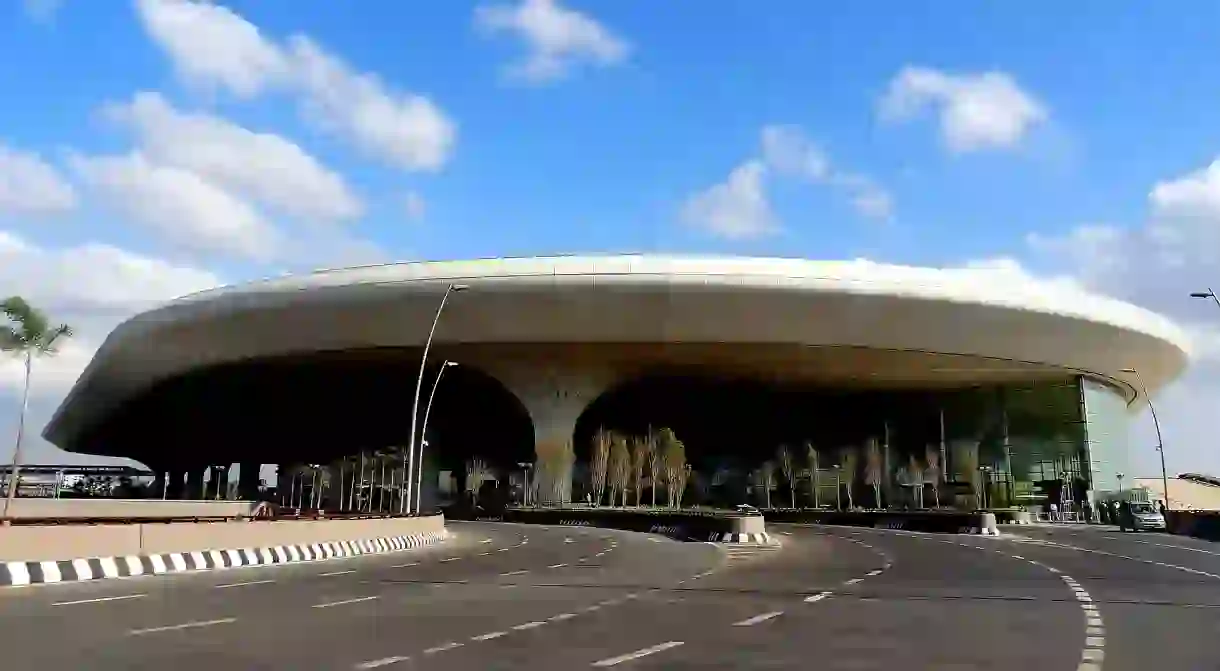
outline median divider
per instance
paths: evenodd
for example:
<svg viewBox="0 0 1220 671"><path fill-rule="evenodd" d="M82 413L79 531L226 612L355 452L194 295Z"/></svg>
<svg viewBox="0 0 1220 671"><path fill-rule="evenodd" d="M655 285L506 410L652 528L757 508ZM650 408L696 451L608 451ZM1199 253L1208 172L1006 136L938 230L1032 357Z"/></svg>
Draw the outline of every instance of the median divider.
<svg viewBox="0 0 1220 671"><path fill-rule="evenodd" d="M317 561L411 549L443 541L447 536L443 515L421 517L388 517L379 519L254 521L228 524L126 524L79 526L14 526L0 529L0 587L145 575Z"/></svg>
<svg viewBox="0 0 1220 671"><path fill-rule="evenodd" d="M810 510L767 510L764 514L767 521L777 523L796 523L880 528L937 533L961 533L985 535L999 535L995 514L990 512L928 511L832 511Z"/></svg>
<svg viewBox="0 0 1220 671"><path fill-rule="evenodd" d="M741 515L729 512L705 511L666 511L594 508L509 508L499 513L482 512L470 518L479 521L499 521L530 524L597 527L666 535L677 540L725 543L773 544L777 541L766 532L764 517L757 515Z"/></svg>

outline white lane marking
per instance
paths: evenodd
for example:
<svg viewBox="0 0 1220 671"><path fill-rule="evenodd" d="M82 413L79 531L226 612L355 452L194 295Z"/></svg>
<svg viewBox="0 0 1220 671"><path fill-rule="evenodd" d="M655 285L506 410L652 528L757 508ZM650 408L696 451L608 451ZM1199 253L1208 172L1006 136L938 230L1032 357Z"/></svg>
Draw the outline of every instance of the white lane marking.
<svg viewBox="0 0 1220 671"><path fill-rule="evenodd" d="M1116 540L1126 540L1131 542L1156 546L1161 547L1177 549L1194 552L1215 555L1220 554L1220 552L1198 548L1173 544L1167 544L1127 538L1111 536L1102 536L1105 538Z"/></svg>
<svg viewBox="0 0 1220 671"><path fill-rule="evenodd" d="M189 622L180 624L132 630L128 632L128 635L135 636L163 632L199 628L235 622L237 618L223 618L213 620Z"/></svg>
<svg viewBox="0 0 1220 671"><path fill-rule="evenodd" d="M373 669L409 660L411 658L404 656L393 656L361 663L354 666L354 668L363 670L364 669Z"/></svg>
<svg viewBox="0 0 1220 671"><path fill-rule="evenodd" d="M491 554L491 552L483 552L479 553L479 556L486 556Z"/></svg>
<svg viewBox="0 0 1220 671"><path fill-rule="evenodd" d="M146 594L135 594L128 595L105 597L59 602L52 603L51 606L65 606L115 601L142 598L146 597Z"/></svg>
<svg viewBox="0 0 1220 671"><path fill-rule="evenodd" d="M576 613L563 613L553 616L548 620L552 621L560 621L570 619L576 617Z"/></svg>
<svg viewBox="0 0 1220 671"><path fill-rule="evenodd" d="M845 585L852 585L860 583L863 579L861 578L854 578L844 582Z"/></svg>
<svg viewBox="0 0 1220 671"><path fill-rule="evenodd" d="M819 601L825 599L832 594L829 592L821 592L821 593L809 596L804 599L805 602L811 603Z"/></svg>
<svg viewBox="0 0 1220 671"><path fill-rule="evenodd" d="M513 626L512 629L522 631L532 629L546 624L546 621L534 621Z"/></svg>
<svg viewBox="0 0 1220 671"><path fill-rule="evenodd" d="M657 538L650 537L647 539L651 542L658 543L664 542L662 540Z"/></svg>
<svg viewBox="0 0 1220 671"><path fill-rule="evenodd" d="M594 555L594 556L599 557L603 556L606 554L603 550L603 552L599 552Z"/></svg>
<svg viewBox="0 0 1220 671"><path fill-rule="evenodd" d="M504 636L508 633L503 631L496 632L492 632L472 637L471 640L476 641L484 641L494 639Z"/></svg>
<svg viewBox="0 0 1220 671"><path fill-rule="evenodd" d="M573 539L569 537L564 539L564 543L573 543L575 542L574 539Z"/></svg>
<svg viewBox="0 0 1220 671"><path fill-rule="evenodd" d="M449 557L451 558L442 559L441 561L442 563L456 561L460 559L462 557Z"/></svg>
<svg viewBox="0 0 1220 671"><path fill-rule="evenodd" d="M422 654L433 654L457 648L462 646L465 644L458 642L449 642L441 645L432 647L424 650Z"/></svg>
<svg viewBox="0 0 1220 671"><path fill-rule="evenodd" d="M502 576L511 576L520 575L524 574L529 573L529 570L518 570L516 571L507 572L499 574Z"/></svg>
<svg viewBox="0 0 1220 671"><path fill-rule="evenodd" d="M566 567L568 565L565 563L558 563L560 564L556 564L548 566L548 568L552 569L563 568L561 567Z"/></svg>
<svg viewBox="0 0 1220 671"><path fill-rule="evenodd" d="M683 645L683 641L670 641L622 655L597 661L591 665L595 667L608 667L616 665L668 650Z"/></svg>
<svg viewBox="0 0 1220 671"><path fill-rule="evenodd" d="M318 604L311 606L313 608L326 608L335 606L351 604L369 601L378 599L380 596L368 596L366 597L362 597Z"/></svg>
<svg viewBox="0 0 1220 671"><path fill-rule="evenodd" d="M867 573L866 575L871 577L874 576L880 575L882 572L882 570L878 569L877 570L873 570Z"/></svg>
<svg viewBox="0 0 1220 671"><path fill-rule="evenodd" d="M419 565L419 562L409 562L411 563L399 564L391 566L391 568L403 568L417 566Z"/></svg>
<svg viewBox="0 0 1220 671"><path fill-rule="evenodd" d="M497 552L504 552L509 550L511 548L504 547L506 548L500 548L495 551Z"/></svg>
<svg viewBox="0 0 1220 671"><path fill-rule="evenodd" d="M482 544L492 543L493 541L492 539L488 538L484 539L479 542Z"/></svg>
<svg viewBox="0 0 1220 671"><path fill-rule="evenodd" d="M346 570L341 570L323 573L318 574L318 577L331 577L335 576L349 574L357 572L355 569L348 569Z"/></svg>
<svg viewBox="0 0 1220 671"><path fill-rule="evenodd" d="M266 580L260 580L240 582L223 584L214 586L214 589L223 589L244 586L262 584L271 584L276 581L268 579Z"/></svg>
<svg viewBox="0 0 1220 671"><path fill-rule="evenodd" d="M735 623L731 626L751 626L777 617L783 614L783 611L773 611L775 612L764 613Z"/></svg>

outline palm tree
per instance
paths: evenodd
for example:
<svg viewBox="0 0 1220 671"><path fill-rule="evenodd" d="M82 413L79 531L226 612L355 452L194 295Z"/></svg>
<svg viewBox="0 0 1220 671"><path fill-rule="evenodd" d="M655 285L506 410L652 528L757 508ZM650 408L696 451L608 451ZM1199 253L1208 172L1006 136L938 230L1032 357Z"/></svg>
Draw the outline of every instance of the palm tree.
<svg viewBox="0 0 1220 671"><path fill-rule="evenodd" d="M73 329L64 323L53 327L44 313L33 307L21 297L15 295L0 302L0 312L9 323L0 325L0 351L9 352L24 359L25 372L21 407L15 444L8 481L7 495L0 519L8 520L10 507L16 495L20 474L25 418L28 411L29 395L33 361L36 356L54 356L59 340L73 335Z"/></svg>
<svg viewBox="0 0 1220 671"><path fill-rule="evenodd" d="M813 504L814 508L820 508L820 471L819 454L814 445L810 442L806 442L807 460L809 466L810 476L810 482Z"/></svg>
<svg viewBox="0 0 1220 671"><path fill-rule="evenodd" d="M795 509L796 505L795 465L792 453L786 445L781 445L777 453L777 460L779 464L781 472L790 489L790 499L791 507Z"/></svg>

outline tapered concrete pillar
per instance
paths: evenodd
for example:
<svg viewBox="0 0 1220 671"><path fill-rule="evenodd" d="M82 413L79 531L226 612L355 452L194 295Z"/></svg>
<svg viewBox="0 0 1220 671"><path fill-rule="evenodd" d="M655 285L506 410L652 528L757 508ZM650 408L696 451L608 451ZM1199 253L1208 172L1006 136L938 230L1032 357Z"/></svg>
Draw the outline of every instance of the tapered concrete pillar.
<svg viewBox="0 0 1220 671"><path fill-rule="evenodd" d="M514 394L529 413L534 429L535 466L533 475L539 502L568 502L571 496L571 469L574 464L560 455L570 455L577 420L588 406L615 382L615 376L608 370L571 367L564 368L529 365L506 365L492 369L492 374Z"/></svg>

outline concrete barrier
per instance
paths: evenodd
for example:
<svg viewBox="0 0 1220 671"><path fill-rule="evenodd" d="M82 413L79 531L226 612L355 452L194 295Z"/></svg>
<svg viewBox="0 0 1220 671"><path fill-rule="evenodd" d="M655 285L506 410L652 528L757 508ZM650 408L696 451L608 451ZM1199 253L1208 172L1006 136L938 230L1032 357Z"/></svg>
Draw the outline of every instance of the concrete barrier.
<svg viewBox="0 0 1220 671"><path fill-rule="evenodd" d="M10 518L110 518L121 519L167 517L231 517L252 515L259 503L248 501L155 500L143 499L89 499L15 498L9 512Z"/></svg>
<svg viewBox="0 0 1220 671"><path fill-rule="evenodd" d="M809 510L774 510L763 513L768 521L780 523L801 523L868 527L939 533L965 533L985 535L999 535L996 516L989 512L930 511L831 511Z"/></svg>
<svg viewBox="0 0 1220 671"><path fill-rule="evenodd" d="M290 520L163 524L113 524L58 526L20 526L0 527L0 562L22 562L55 561L86 557L111 557L149 555L164 553L301 545L444 533L444 516L348 520Z"/></svg>
<svg viewBox="0 0 1220 671"><path fill-rule="evenodd" d="M591 526L649 533L660 533L677 539L733 543L774 543L765 528L765 519L761 516L746 516L733 513L707 513L618 509L554 508L550 509L508 509L499 514L481 514L473 519L488 521L500 521L567 526Z"/></svg>

